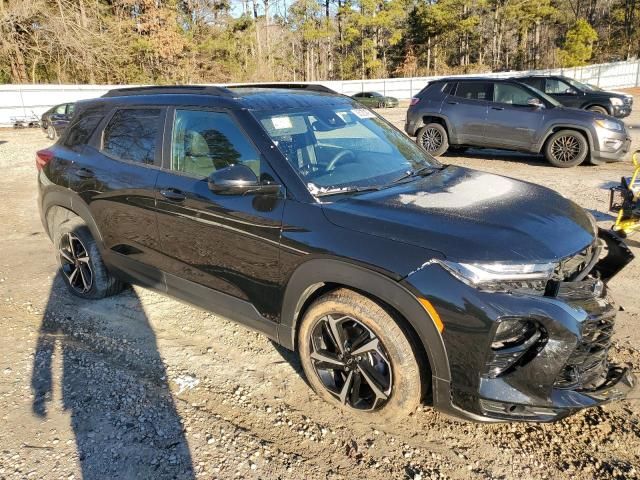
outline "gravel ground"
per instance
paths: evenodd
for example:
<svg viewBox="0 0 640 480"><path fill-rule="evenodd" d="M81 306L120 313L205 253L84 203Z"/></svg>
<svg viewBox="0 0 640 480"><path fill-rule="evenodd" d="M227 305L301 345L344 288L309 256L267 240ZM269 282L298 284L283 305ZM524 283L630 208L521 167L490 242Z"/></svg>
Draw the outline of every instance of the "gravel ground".
<svg viewBox="0 0 640 480"><path fill-rule="evenodd" d="M52 248L40 225L36 204L34 152L48 143L38 130L0 130L0 167L3 173L0 239L0 479L203 478L278 478L461 479L541 479L640 478L640 401L634 399L585 411L555 424L510 424L484 425L461 422L438 413L427 407L399 425L360 424L315 397L305 382L297 358L266 339L227 320L137 287L111 299L87 302L68 296L58 275ZM492 151L472 151L465 157L445 157L444 161L511 176L550 186L597 214L602 225L610 226L607 189L631 170L628 163L560 170L548 166L540 157ZM637 294L640 264L637 260L610 284L623 310L619 313L614 358L632 363L636 372L640 363L640 299ZM640 146L640 114L630 117L635 145ZM402 125L404 109L382 110L392 122ZM629 242L636 254L640 256L640 237Z"/></svg>

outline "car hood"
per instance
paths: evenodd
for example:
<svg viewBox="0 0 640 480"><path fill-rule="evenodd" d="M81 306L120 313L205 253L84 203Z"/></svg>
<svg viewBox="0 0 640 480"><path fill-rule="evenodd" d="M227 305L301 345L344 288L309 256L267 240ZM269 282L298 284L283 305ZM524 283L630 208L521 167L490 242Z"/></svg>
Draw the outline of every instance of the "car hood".
<svg viewBox="0 0 640 480"><path fill-rule="evenodd" d="M338 226L418 246L441 253L451 259L469 261L553 261L569 256L583 249L594 241L596 231L591 219L583 209L550 189L505 177L454 166L449 166L430 175L405 184L377 191L353 195L323 206L323 210L329 221Z"/></svg>
<svg viewBox="0 0 640 480"><path fill-rule="evenodd" d="M634 96L632 95L624 92L614 91L603 91L599 92L594 92L603 96L623 98L631 98Z"/></svg>

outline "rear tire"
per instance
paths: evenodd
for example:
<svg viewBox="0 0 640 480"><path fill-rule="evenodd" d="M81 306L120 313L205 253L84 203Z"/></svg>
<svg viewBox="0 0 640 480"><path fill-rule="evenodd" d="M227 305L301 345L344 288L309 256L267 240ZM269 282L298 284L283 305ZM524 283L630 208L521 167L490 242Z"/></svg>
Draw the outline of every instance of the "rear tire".
<svg viewBox="0 0 640 480"><path fill-rule="evenodd" d="M416 136L416 142L426 150L430 154L435 157L439 156L445 153L449 147L447 130L440 124L436 123L429 123L417 131Z"/></svg>
<svg viewBox="0 0 640 480"><path fill-rule="evenodd" d="M544 154L547 160L553 165L560 168L566 168L575 166L581 164L590 152L586 138L579 132L572 130L560 130L549 137L544 148Z"/></svg>
<svg viewBox="0 0 640 480"><path fill-rule="evenodd" d="M101 257L98 246L86 224L77 216L62 223L56 227L53 233L53 237L62 276L69 291L76 296L87 299L99 299L114 295L120 292L125 288L125 284L111 274L107 269Z"/></svg>
<svg viewBox="0 0 640 480"><path fill-rule="evenodd" d="M587 110L592 112L599 113L606 115L609 115L609 113L606 108L605 108L601 106L595 105L588 108L587 109Z"/></svg>
<svg viewBox="0 0 640 480"><path fill-rule="evenodd" d="M419 358L411 340L393 317L379 305L369 298L347 289L341 289L329 293L318 299L310 306L302 319L298 337L298 350L306 376L311 386L320 397L350 414L370 422L387 422L401 419L414 412L421 402L423 391Z"/></svg>

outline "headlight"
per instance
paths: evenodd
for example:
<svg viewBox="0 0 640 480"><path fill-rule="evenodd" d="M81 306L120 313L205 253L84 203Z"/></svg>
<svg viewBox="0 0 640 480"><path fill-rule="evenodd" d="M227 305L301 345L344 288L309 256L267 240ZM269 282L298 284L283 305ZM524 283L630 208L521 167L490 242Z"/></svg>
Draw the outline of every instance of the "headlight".
<svg viewBox="0 0 640 480"><path fill-rule="evenodd" d="M603 128L614 131L623 131L623 127L621 123L612 120L606 119L599 119L594 122L598 125Z"/></svg>
<svg viewBox="0 0 640 480"><path fill-rule="evenodd" d="M612 97L608 99L610 100L610 101L613 106L622 106L623 104L623 100L619 98L615 97Z"/></svg>
<svg viewBox="0 0 640 480"><path fill-rule="evenodd" d="M465 283L481 290L508 292L517 292L543 295L545 290L547 281L551 278L557 266L555 263L458 263L450 261L439 262L451 273Z"/></svg>

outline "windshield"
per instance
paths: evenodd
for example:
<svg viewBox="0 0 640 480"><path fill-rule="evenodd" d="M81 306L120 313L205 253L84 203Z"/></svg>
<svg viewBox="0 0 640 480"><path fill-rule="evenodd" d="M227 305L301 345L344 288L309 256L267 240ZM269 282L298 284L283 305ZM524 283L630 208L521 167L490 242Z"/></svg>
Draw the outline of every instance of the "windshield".
<svg viewBox="0 0 640 480"><path fill-rule="evenodd" d="M426 167L441 168L440 164L405 135L369 110L353 104L342 105L325 105L287 111L283 113L259 112L254 113L274 143L301 177L312 194L319 195L331 192L384 187Z"/></svg>
<svg viewBox="0 0 640 480"><path fill-rule="evenodd" d="M602 91L599 87L592 85L583 83L573 79L564 77L566 78L563 79L572 86L580 90L587 91Z"/></svg>
<svg viewBox="0 0 640 480"><path fill-rule="evenodd" d="M526 86L532 90L537 94L543 98L548 102L554 106L557 107L562 105L562 104L552 97L548 95L540 90L532 86L527 84Z"/></svg>

